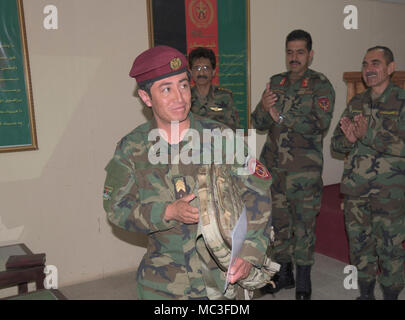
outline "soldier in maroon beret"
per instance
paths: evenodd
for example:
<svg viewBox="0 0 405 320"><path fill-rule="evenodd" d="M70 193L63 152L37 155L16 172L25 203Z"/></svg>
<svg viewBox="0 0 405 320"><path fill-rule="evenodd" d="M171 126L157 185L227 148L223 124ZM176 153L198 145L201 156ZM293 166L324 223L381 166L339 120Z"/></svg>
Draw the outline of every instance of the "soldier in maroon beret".
<svg viewBox="0 0 405 320"><path fill-rule="evenodd" d="M187 70L187 61L184 55L176 49L165 46L158 46L144 52L136 58L130 72L130 76L135 78L139 87L138 94L147 107L152 108L154 118L136 128L119 142L113 158L106 167L107 175L104 188L104 208L111 223L128 231L146 233L149 238L147 251L138 268L137 275L138 298L143 299L188 299L221 298L225 282L223 273L206 251L207 265L202 266L202 261L196 244L197 238L202 238L198 224L199 220L199 200L196 196L197 176L200 164L174 163L172 156L176 148L182 148L189 142L182 138L188 129L195 129L201 137L204 129L227 129L221 123L195 115L190 112L191 103L190 76ZM249 231L253 228L257 243L248 240L243 248L247 258L237 258L230 271L229 281L233 283L248 276L253 265L262 265L269 238L264 231L266 224L252 223L252 227L248 227ZM149 134L155 129L159 129L168 135L159 138L169 142L159 149L159 153L169 154L171 160L167 163L154 163L149 159L157 141L149 141ZM256 201L266 202L270 213L269 199L264 196L258 197L257 191L247 190L243 195L248 203L247 212L248 217L264 217L251 211L250 204L255 208L263 208L263 204L259 205ZM210 278L209 289L206 280ZM203 244L200 250L206 250Z"/></svg>
<svg viewBox="0 0 405 320"><path fill-rule="evenodd" d="M168 135L169 143L179 143L180 137L171 132L171 124L174 120L179 122L179 133L190 127L190 120L188 116L191 105L191 97L189 79L190 78L187 69L187 61L184 55L176 49L166 46L158 46L144 52L137 57L134 62L130 72L130 76L136 79L139 87L138 94L144 103L153 110L155 119L159 128L164 130Z"/></svg>

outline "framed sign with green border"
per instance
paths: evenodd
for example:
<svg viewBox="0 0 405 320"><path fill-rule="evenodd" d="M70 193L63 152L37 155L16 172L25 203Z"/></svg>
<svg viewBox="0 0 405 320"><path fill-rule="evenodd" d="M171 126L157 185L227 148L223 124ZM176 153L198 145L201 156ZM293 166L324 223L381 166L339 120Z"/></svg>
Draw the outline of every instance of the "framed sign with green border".
<svg viewBox="0 0 405 320"><path fill-rule="evenodd" d="M35 122L29 61L25 27L23 5L22 0L0 0L0 21L2 22L0 26L0 152L22 151L27 150L38 150Z"/></svg>
<svg viewBox="0 0 405 320"><path fill-rule="evenodd" d="M150 47L161 45L167 45L177 49L186 55L192 50L198 47L206 47L212 49L217 57L217 62L216 78L213 79L213 83L232 91L235 104L237 108L241 122L241 128L247 130L250 125L250 19L250 0L147 0Z"/></svg>

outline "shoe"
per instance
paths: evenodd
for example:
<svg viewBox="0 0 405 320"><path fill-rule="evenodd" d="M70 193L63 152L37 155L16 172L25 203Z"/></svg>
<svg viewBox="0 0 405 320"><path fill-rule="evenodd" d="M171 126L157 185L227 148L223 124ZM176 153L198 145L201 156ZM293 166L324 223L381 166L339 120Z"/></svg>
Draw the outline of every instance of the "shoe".
<svg viewBox="0 0 405 320"><path fill-rule="evenodd" d="M265 286L261 289L262 293L265 294L269 293L272 294L276 293L282 289L290 289L295 287L294 274L293 276L292 267L293 267L292 262L287 262L289 263L281 263L280 265L280 269L275 275L272 279L272 283Z"/></svg>
<svg viewBox="0 0 405 320"><path fill-rule="evenodd" d="M383 299L386 300L398 300L398 297L401 290L394 290L389 287L385 287L381 285L382 290L383 294Z"/></svg>
<svg viewBox="0 0 405 320"><path fill-rule="evenodd" d="M297 265L296 270L296 300L311 300L312 289L311 282L310 273L311 275L311 266L309 265L305 266L301 266Z"/></svg>
<svg viewBox="0 0 405 320"><path fill-rule="evenodd" d="M376 281L375 280L371 281L372 282L362 280L358 280L358 283L360 291L360 296L355 300L376 300L374 294L374 290Z"/></svg>

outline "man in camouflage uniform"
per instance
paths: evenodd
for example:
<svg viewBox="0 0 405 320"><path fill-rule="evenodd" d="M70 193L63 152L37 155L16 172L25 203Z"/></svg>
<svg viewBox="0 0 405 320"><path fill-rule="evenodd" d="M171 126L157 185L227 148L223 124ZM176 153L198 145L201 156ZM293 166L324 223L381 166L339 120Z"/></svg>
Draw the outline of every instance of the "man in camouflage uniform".
<svg viewBox="0 0 405 320"><path fill-rule="evenodd" d="M207 250L200 240L201 236L199 221L199 201L197 190L197 175L201 166L199 163L184 163L178 159L180 153L189 142L182 138L193 129L199 133L201 143L204 129L211 130L216 128L222 131L227 126L212 120L203 118L190 112L191 98L187 61L183 54L175 49L165 46L158 46L144 52L135 59L130 75L136 78L139 88L138 93L143 102L152 109L154 116L152 120L136 128L119 142L113 158L106 167L107 174L104 190L104 208L111 223L126 230L145 233L149 236L147 251L140 264L137 273L137 290L140 299L202 299L220 297L225 285L225 276L208 253L198 249ZM263 264L269 239L269 229L270 204L267 191L272 178L268 175L266 180L255 173L248 175L238 175L238 168L245 165L236 163L232 165L225 165L241 190L241 196L246 206L247 222L247 235L240 252L230 270L229 277L230 284L246 278L253 265L259 267ZM211 144L201 145L199 157L212 150ZM151 140L150 135L157 133L155 129L160 129L159 135ZM167 162L154 160L167 155ZM201 258L204 253L204 265Z"/></svg>
<svg viewBox="0 0 405 320"><path fill-rule="evenodd" d="M281 264L280 272L275 279L275 288L269 285L265 286L265 292L274 293L283 288L293 288L295 284L293 273L293 259L296 265L296 296L297 300L310 299L311 293L310 271L314 262L315 226L316 217L319 212L323 185L322 179L323 159L323 139L329 127L333 112L335 95L332 85L324 75L308 68L313 56L311 35L302 30L294 30L286 38L286 62L290 71L272 76L261 99L252 115L253 125L258 130L268 130L268 135L259 160L266 165L273 177L271 189L273 203L272 214L275 237L274 246L268 249L271 259Z"/></svg>
<svg viewBox="0 0 405 320"><path fill-rule="evenodd" d="M212 85L212 80L215 76L216 70L216 58L215 54L212 50L205 48L197 48L190 52L188 60L192 78L195 84L191 90L191 111L196 114L224 123L234 130L238 129L240 126L240 121L238 113L233 100L232 93L230 90Z"/></svg>
<svg viewBox="0 0 405 320"><path fill-rule="evenodd" d="M389 76L396 70L392 51L385 47L377 46L368 50L363 61L362 75L368 89L354 97L348 104L334 132L331 146L334 151L346 155L341 186L341 191L345 196L345 221L349 242L351 263L358 268L359 299L375 299L374 290L379 265L381 272L378 278L385 299L397 299L404 286L404 260L405 254L401 244L405 239L405 91L392 83Z"/></svg>

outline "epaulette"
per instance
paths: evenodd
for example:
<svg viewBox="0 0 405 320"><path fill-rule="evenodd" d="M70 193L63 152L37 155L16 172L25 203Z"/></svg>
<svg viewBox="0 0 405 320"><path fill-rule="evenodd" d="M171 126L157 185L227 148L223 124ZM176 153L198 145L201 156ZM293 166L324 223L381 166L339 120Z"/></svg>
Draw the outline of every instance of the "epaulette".
<svg viewBox="0 0 405 320"><path fill-rule="evenodd" d="M367 89L361 92L354 95L349 102L349 106L350 105L357 102L355 101L363 101L365 98L368 99L366 96L369 95L370 88Z"/></svg>
<svg viewBox="0 0 405 320"><path fill-rule="evenodd" d="M141 124L134 129L123 137L117 144L121 147L126 144L130 141L137 140L141 141L148 137L148 134L151 128L151 120Z"/></svg>
<svg viewBox="0 0 405 320"><path fill-rule="evenodd" d="M282 79L283 78L288 77L288 72L284 72L282 73L276 74L271 77L270 79L272 80L278 78Z"/></svg>
<svg viewBox="0 0 405 320"><path fill-rule="evenodd" d="M319 77L321 81L326 81L327 79L322 73L318 73Z"/></svg>
<svg viewBox="0 0 405 320"><path fill-rule="evenodd" d="M223 91L232 95L232 91L229 89L221 87L217 87L217 89L216 87L217 91Z"/></svg>
<svg viewBox="0 0 405 320"><path fill-rule="evenodd" d="M323 73L312 70L311 69L312 73L312 77L314 78L318 78L322 81L328 81L327 77L323 74Z"/></svg>
<svg viewBox="0 0 405 320"><path fill-rule="evenodd" d="M275 75L270 78L270 83L275 83L275 84L280 86L284 86L287 81L288 77L288 72L284 72Z"/></svg>
<svg viewBox="0 0 405 320"><path fill-rule="evenodd" d="M398 99L405 99L405 90L401 88L400 89L398 93Z"/></svg>
<svg viewBox="0 0 405 320"><path fill-rule="evenodd" d="M118 148L122 149L123 145L125 145L128 138L126 137L128 136L126 136L122 138L116 143Z"/></svg>

